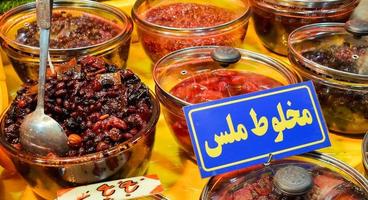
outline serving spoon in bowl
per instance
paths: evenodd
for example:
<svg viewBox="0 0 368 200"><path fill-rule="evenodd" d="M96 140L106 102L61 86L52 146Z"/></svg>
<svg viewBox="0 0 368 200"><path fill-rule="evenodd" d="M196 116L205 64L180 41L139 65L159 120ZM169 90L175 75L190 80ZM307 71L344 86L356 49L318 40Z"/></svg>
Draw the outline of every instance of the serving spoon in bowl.
<svg viewBox="0 0 368 200"><path fill-rule="evenodd" d="M45 78L49 44L51 21L51 16L52 0L36 0L37 23L40 28L40 62L39 73L38 88L37 105L35 111L25 116L25 117L20 127L20 142L25 151L41 155L46 155L50 153L58 155L64 155L68 150L68 139L63 129L57 121L44 113Z"/></svg>

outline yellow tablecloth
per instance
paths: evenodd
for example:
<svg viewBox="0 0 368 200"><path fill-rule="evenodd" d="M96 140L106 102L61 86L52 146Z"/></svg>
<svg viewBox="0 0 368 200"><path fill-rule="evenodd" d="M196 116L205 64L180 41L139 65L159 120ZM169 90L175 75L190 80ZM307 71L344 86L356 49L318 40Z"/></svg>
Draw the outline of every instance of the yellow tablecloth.
<svg viewBox="0 0 368 200"><path fill-rule="evenodd" d="M156 138L152 158L150 162L149 174L158 174L165 187L164 195L173 200L181 200L198 199L203 188L208 179L201 179L197 166L191 161L186 158L180 151L178 146L170 132L162 114L157 125ZM361 137L354 138L352 137L329 134L332 142L332 147L320 150L343 161L362 172L363 172L363 167L361 163ZM5 171L0 166L0 200L36 200L29 186L17 175L13 175ZM138 74L147 85L153 90L154 84L151 73L152 67L152 63L145 54L140 44L136 42L131 44L131 50L127 66ZM8 102L8 95L14 96L20 82L10 65L5 62L4 72L0 64L0 112L4 109ZM255 33L251 22L243 48L254 51L266 54L278 59L288 62L287 58L273 54L266 50L261 44ZM127 1L116 1L106 2L121 8L129 13L133 0ZM7 92L4 81L5 77L9 92ZM134 36L133 41L137 40Z"/></svg>

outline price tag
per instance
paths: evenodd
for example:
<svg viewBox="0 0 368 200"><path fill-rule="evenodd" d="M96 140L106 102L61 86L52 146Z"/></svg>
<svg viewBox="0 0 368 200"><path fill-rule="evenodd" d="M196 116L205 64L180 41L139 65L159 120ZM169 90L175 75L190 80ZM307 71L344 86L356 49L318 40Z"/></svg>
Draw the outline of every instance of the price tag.
<svg viewBox="0 0 368 200"><path fill-rule="evenodd" d="M131 199L146 196L157 194L163 192L163 188L160 181L156 175L146 175L148 176L143 176L125 179L107 182L105 182L89 185L66 189L57 192L57 200L114 200Z"/></svg>
<svg viewBox="0 0 368 200"><path fill-rule="evenodd" d="M270 154L272 154L274 159L279 159L295 155L330 146L326 124L325 124L315 90L311 81L301 83L253 93L231 97L209 102L187 106L183 108L185 115L197 161L202 177L212 176L257 164L266 163Z"/></svg>

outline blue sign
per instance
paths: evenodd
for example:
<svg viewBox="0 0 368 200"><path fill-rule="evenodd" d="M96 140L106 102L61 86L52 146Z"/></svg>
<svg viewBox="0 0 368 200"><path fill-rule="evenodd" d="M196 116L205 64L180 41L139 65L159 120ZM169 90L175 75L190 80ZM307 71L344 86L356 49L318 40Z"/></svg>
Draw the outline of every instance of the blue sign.
<svg viewBox="0 0 368 200"><path fill-rule="evenodd" d="M325 124L315 90L311 81L301 83L228 98L183 107L197 161L202 177L207 177L261 163L266 163L271 153L274 159L279 159L295 155L330 146L326 124Z"/></svg>

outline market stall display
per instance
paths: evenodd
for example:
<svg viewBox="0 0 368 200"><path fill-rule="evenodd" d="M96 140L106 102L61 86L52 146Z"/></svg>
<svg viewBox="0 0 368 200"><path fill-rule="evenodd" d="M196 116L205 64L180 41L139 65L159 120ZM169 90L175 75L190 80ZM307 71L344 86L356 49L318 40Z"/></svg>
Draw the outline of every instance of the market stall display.
<svg viewBox="0 0 368 200"><path fill-rule="evenodd" d="M230 46L240 46L243 42L246 34L250 12L249 3L245 0L230 1L226 0L216 1L192 1L188 2L176 1L166 1L158 0L154 1L144 0L137 0L132 10L132 17L137 26L137 30L142 44L148 56L155 62L167 54L176 50L188 47L197 46L215 45Z"/></svg>
<svg viewBox="0 0 368 200"><path fill-rule="evenodd" d="M75 1L66 0L54 2L53 14L53 24L50 45L50 54L53 64L67 62L70 58L88 55L101 56L121 67L125 67L128 56L131 36L133 29L133 23L129 16L118 9L114 7L101 3L89 1ZM36 79L38 71L38 57L39 53L38 42L38 32L35 26L36 16L35 3L30 3L15 8L5 13L0 20L0 34L2 46L22 81L26 81L27 78Z"/></svg>
<svg viewBox="0 0 368 200"><path fill-rule="evenodd" d="M246 93L268 89L283 85L287 85L299 82L301 80L298 74L280 62L271 58L245 50L238 49L241 55L241 59L236 63L223 67L211 57L212 52L217 48L213 46L206 46L204 47L195 47L187 49L179 50L166 56L157 62L153 70L153 76L156 86L156 94L163 106L163 113L168 125L172 131L183 150L193 157L194 155L192 146L183 112L181 107L194 103L198 103Z"/></svg>
<svg viewBox="0 0 368 200"><path fill-rule="evenodd" d="M366 115L368 107L366 100L368 98L366 81L367 82L368 38L364 37L358 38L347 32L344 28L344 24L338 23L322 23L302 27L296 30L290 35L289 44L290 52L289 57L290 61L300 73L305 80L313 80L318 94L320 103L322 107L325 119L331 131L346 134L364 134L368 129L368 119Z"/></svg>
<svg viewBox="0 0 368 200"><path fill-rule="evenodd" d="M17 138L17 127L23 116L35 107L35 81L25 81L29 76L37 77L38 54L38 40L33 7L24 5L0 17L0 30L11 30L11 37L0 33L2 47L25 84L23 89L16 94L17 87L9 83L17 78L10 64L5 67L10 98L16 97L3 113L0 123L0 174L0 199L15 200L46 198L53 199L58 189L145 174L157 174L164 187L163 195L152 196L146 199L269 199L294 198L296 194L311 199L367 199L367 179L347 165L363 171L363 163L367 164L366 145L361 150L361 136L349 135L366 132L364 108L365 69L361 64L368 48L365 42L358 44L350 41L362 41L367 37L348 39L349 41L335 44L320 41L321 48L315 48L303 39L295 54L290 55L291 67L286 58L272 53L285 50L286 37L292 30L280 37L275 30L294 29L302 25L322 21L345 21L359 1L330 0L323 3L300 1L292 7L285 1L277 1L283 5L268 4L271 0L262 1L268 8L255 7L257 0L242 0L186 1L143 0L129 1L131 5L119 9L131 11L141 43L130 43L133 25L128 16L122 17L113 6L130 4L126 0L102 2L61 0L54 2L54 32L51 56L58 72L57 77L49 74L47 90L47 112L61 122L69 137L70 152L61 158L51 154L43 158L23 152ZM305 78L314 80L324 113L327 100L334 106L326 119L333 118L332 132L349 133L345 135L329 134L333 146L322 151L344 161L344 163L323 154L310 153L268 163L212 177L206 186L207 179L201 179L195 160L186 122L182 110L183 106L264 90L301 82ZM216 47L207 45L224 45L242 47L262 54L240 49L240 60L232 64L215 59L212 50ZM309 177L310 181L302 190L281 185L280 178L297 170L296 177ZM328 27L337 34L327 40L339 41L342 28ZM12 174L14 170L13 162L27 183ZM266 44L271 34L271 43L283 41L281 45L271 46ZM0 68L0 93L5 94L2 77ZM162 104L164 118L159 118L159 99ZM343 91L335 94L332 85L350 83L335 87ZM267 25L268 33L260 33L261 25ZM316 80L306 76L321 77L321 87ZM0 99L0 111L8 104ZM348 80L342 79L340 73L351 75ZM253 18L250 19L250 5L254 8ZM203 46L182 50L176 50L192 46ZM350 119L350 111L354 117L354 121L345 121ZM331 65L332 73L327 69L325 65ZM304 62L296 62L293 57L299 58ZM100 190L101 195L110 189ZM147 89L156 87L154 93ZM102 58L91 57L86 55L96 55ZM325 83L327 88L320 92ZM321 101L322 91L326 94ZM248 20L254 20L248 27ZM125 64L132 70L125 70ZM262 42L270 51L262 46Z"/></svg>
<svg viewBox="0 0 368 200"><path fill-rule="evenodd" d="M320 1L278 0L250 0L253 11L254 24L257 34L267 48L276 53L286 56L288 53L288 48L287 43L289 34L297 28L310 24L324 22L344 22L348 20L355 7L359 4L359 0L342 0Z"/></svg>
<svg viewBox="0 0 368 200"><path fill-rule="evenodd" d="M19 139L19 127L24 116L35 109L36 101L36 82L30 80L22 89L18 91L18 95L1 118L1 133L0 142L4 150L14 163L18 171L32 186L37 194L48 199L55 197L56 191L62 188L106 180L142 175L146 172L155 136L155 128L159 115L159 105L154 96L135 74L129 70L120 69L113 65L107 64L101 59L93 57L86 57L78 61L72 61L58 69L58 73L47 78L46 87L45 112L60 123L68 136L69 150L65 156L60 157L51 153L46 156L36 155L23 151Z"/></svg>

